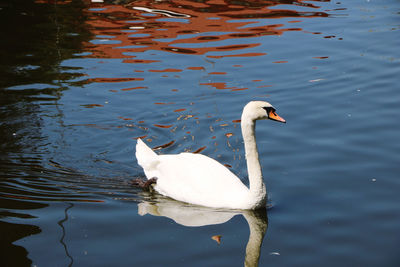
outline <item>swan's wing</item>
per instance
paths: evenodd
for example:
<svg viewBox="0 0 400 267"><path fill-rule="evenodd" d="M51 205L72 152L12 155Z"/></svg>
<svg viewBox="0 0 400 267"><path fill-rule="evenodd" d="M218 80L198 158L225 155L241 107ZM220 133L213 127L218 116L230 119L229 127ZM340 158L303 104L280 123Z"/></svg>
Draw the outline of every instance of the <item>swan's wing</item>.
<svg viewBox="0 0 400 267"><path fill-rule="evenodd" d="M147 178L157 177L157 182L155 189L160 193L178 200L195 204L213 207L231 206L235 201L239 201L246 197L248 193L248 188L241 182L239 178L223 165L211 158L200 154L184 153L176 155L162 155L158 156L158 165L152 170L146 172L153 176Z"/></svg>

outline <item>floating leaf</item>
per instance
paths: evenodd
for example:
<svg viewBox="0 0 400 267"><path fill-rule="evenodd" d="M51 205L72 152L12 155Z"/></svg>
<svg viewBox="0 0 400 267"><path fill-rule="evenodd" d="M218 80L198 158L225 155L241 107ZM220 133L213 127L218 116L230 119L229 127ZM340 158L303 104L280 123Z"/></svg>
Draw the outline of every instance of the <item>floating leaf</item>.
<svg viewBox="0 0 400 267"><path fill-rule="evenodd" d="M215 235L210 238L215 241L219 244L221 243L221 240L222 236L220 235Z"/></svg>

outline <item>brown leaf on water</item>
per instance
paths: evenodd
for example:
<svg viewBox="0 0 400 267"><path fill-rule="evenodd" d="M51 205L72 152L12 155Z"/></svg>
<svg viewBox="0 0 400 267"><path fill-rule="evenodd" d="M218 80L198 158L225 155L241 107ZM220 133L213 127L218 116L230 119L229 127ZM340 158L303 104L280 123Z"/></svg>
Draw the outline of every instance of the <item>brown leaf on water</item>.
<svg viewBox="0 0 400 267"><path fill-rule="evenodd" d="M221 243L221 240L222 236L220 235L215 235L210 238L215 241L219 244Z"/></svg>

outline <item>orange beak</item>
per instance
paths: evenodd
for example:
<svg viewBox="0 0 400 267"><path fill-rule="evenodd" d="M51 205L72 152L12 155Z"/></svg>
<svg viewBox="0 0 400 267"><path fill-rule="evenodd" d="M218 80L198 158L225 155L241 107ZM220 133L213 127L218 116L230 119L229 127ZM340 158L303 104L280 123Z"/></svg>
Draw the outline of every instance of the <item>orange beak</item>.
<svg viewBox="0 0 400 267"><path fill-rule="evenodd" d="M283 118L278 115L277 115L275 111L271 110L268 115L269 119L284 123L286 123L286 122Z"/></svg>

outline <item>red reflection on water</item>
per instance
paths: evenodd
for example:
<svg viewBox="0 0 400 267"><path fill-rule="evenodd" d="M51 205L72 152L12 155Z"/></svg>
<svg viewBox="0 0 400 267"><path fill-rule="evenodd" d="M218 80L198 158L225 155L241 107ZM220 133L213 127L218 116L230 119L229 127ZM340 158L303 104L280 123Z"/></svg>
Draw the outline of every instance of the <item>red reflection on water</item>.
<svg viewBox="0 0 400 267"><path fill-rule="evenodd" d="M186 69L193 70L201 70L205 71L205 68L203 67L189 67Z"/></svg>
<svg viewBox="0 0 400 267"><path fill-rule="evenodd" d="M88 0L84 0L88 6L86 13L88 18L87 22L94 37L93 41L83 44L91 54L82 57L107 58L117 58L127 64L134 64L139 67L132 70L131 74L139 76L151 73L162 73L155 76L166 77L170 76L179 77L183 71L202 71L211 75L227 75L227 72L210 72L198 63L191 61L190 65L174 64L166 66L161 64L165 57L157 57L160 51L177 54L194 55L203 55L210 59L216 59L237 57L244 58L265 56L269 51L253 49L260 46L260 37L267 36L279 36L288 31L304 31L293 23L298 23L312 17L327 17L328 13L318 12L319 7L313 4L321 1L305 1L301 0L285 1L273 1L245 0L241 1L211 0L186 0L152 1L148 0L126 1L113 1L122 4L102 3L92 3ZM196 115L185 114L186 109L181 106L173 106L170 110L177 113L177 122L153 121L146 124L172 132L178 129L190 134L190 121L181 128L182 120L196 119L195 123L200 123ZM108 90L112 92L117 92L148 89L143 83L132 83L136 81L144 81L144 78L91 78L78 83L111 83L128 82L120 88ZM246 87L234 86L229 82L211 82L199 83L220 90L240 91L250 89ZM232 140L228 124L217 124L213 127L225 127L225 135L228 139ZM140 58L144 53L156 56L152 60ZM171 146L175 141L154 148L161 149ZM233 120L233 127L238 127L241 120ZM149 129L131 124L136 129L146 131ZM103 106L98 104L83 105L90 108ZM146 135L139 136L149 142L153 140ZM156 105L171 105L176 103L169 103L157 102ZM257 83L259 88L272 86ZM244 65L231 65L236 68L240 68ZM273 63L287 63L287 61L276 61ZM202 147L196 151L202 152L206 147ZM144 71L140 69L143 65L147 65ZM252 80L256 83L263 80ZM179 89L171 89L173 93ZM210 133L214 131L210 125ZM275 18L290 18L285 20ZM124 121L130 119L121 117ZM175 123L173 124L158 124L160 123ZM141 132L134 135L145 134ZM334 38L328 36L324 38Z"/></svg>
<svg viewBox="0 0 400 267"><path fill-rule="evenodd" d="M266 53L246 53L242 54L229 55L217 56L208 56L206 57L212 58L216 58L233 57L249 57L262 56L268 54Z"/></svg>
<svg viewBox="0 0 400 267"><path fill-rule="evenodd" d="M265 85L261 86L257 86L257 88L263 88L272 87L272 85ZM268 96L268 95L267 94L267 96Z"/></svg>
<svg viewBox="0 0 400 267"><path fill-rule="evenodd" d="M164 69L162 70L149 70L149 72L161 72L159 73L164 72L182 72L182 70L180 69Z"/></svg>
<svg viewBox="0 0 400 267"><path fill-rule="evenodd" d="M163 149L170 146L174 144L176 142L173 140L165 144L158 146L154 147L153 150L156 150Z"/></svg>
<svg viewBox="0 0 400 267"><path fill-rule="evenodd" d="M141 89L148 89L148 87L142 86L137 86L139 87L125 88L120 90L123 91L127 91Z"/></svg>
<svg viewBox="0 0 400 267"><path fill-rule="evenodd" d="M121 117L117 117L123 120L128 121L132 120L132 118L127 118L120 116Z"/></svg>
<svg viewBox="0 0 400 267"><path fill-rule="evenodd" d="M157 102L153 104L160 105L171 105L176 104L174 102L170 102L166 103L162 102Z"/></svg>
<svg viewBox="0 0 400 267"><path fill-rule="evenodd" d="M204 147L201 147L198 149L192 152L195 153L201 153L205 148L206 150L206 146L202 146Z"/></svg>
<svg viewBox="0 0 400 267"><path fill-rule="evenodd" d="M207 74L211 75L225 75L228 73L224 72L211 72Z"/></svg>
<svg viewBox="0 0 400 267"><path fill-rule="evenodd" d="M155 127L164 128L169 128L173 126L174 125L166 125L154 124Z"/></svg>
<svg viewBox="0 0 400 267"><path fill-rule="evenodd" d="M215 82L213 83L200 83L200 85L206 85L211 86L217 89L230 89L232 91L237 91L249 89L247 88L229 87L227 87L225 82Z"/></svg>
<svg viewBox="0 0 400 267"><path fill-rule="evenodd" d="M266 19L283 18L294 18L327 17L328 13L315 11L319 7L309 2L323 2L327 0L315 1L304 1L300 0L281 3L281 1L232 1L206 0L201 2L185 0L157 1L143 0L135 1L125 4L92 3L87 0L88 6L88 23L91 27L92 32L100 42L95 41L85 44L93 54L88 57L115 58L132 58L137 57L132 52L142 52L150 50L159 50L175 53L203 55L210 52L233 51L255 47L259 45L252 40L245 44L239 39L270 35L281 35L287 31L298 31L302 28L284 28L285 24L276 24L266 25ZM126 60L123 62L136 63L151 63L153 62L138 60ZM243 57L265 55L264 53L235 55ZM233 45L220 45L224 40L229 40ZM282 9L276 8L282 5L293 9ZM299 22L302 20L293 20L289 23ZM301 6L303 11L294 10ZM226 55L233 56L232 52ZM209 33L204 37L203 33Z"/></svg>
<svg viewBox="0 0 400 267"><path fill-rule="evenodd" d="M139 60L127 59L122 62L124 63L143 63L147 64L151 63L160 62L159 60Z"/></svg>
<svg viewBox="0 0 400 267"><path fill-rule="evenodd" d="M136 140L138 139L141 138L139 139L143 139L147 137L149 135L145 135L141 136L132 138Z"/></svg>

